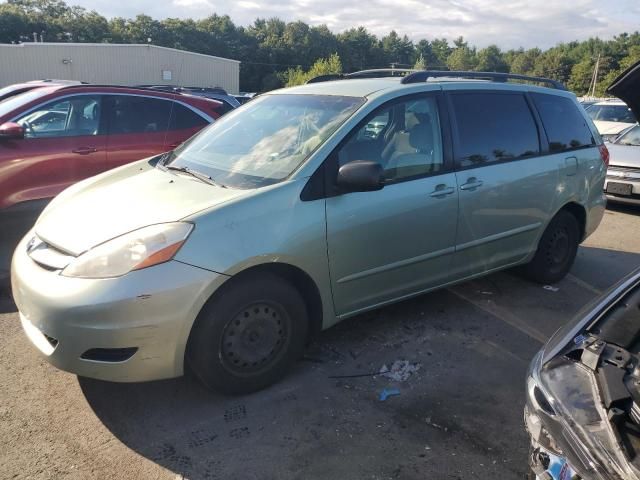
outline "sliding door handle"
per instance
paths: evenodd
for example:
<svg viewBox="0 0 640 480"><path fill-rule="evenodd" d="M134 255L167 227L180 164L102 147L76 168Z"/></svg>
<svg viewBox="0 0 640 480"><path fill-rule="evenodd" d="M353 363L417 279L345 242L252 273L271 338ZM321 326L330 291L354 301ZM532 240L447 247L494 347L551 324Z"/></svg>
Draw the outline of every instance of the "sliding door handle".
<svg viewBox="0 0 640 480"><path fill-rule="evenodd" d="M467 182L459 186L460 190L467 190L472 191L482 186L483 182L474 177L472 177L467 180Z"/></svg>
<svg viewBox="0 0 640 480"><path fill-rule="evenodd" d="M437 185L433 192L430 193L430 196L436 198L442 198L455 192L455 190L453 187L449 187L444 184L441 184Z"/></svg>

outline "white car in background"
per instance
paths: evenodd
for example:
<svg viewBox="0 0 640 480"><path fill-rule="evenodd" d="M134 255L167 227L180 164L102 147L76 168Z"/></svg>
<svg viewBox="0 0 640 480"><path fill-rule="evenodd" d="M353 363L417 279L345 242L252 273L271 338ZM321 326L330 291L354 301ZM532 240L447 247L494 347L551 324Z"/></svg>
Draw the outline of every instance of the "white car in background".
<svg viewBox="0 0 640 480"><path fill-rule="evenodd" d="M610 159L605 186L605 191L609 201L629 204L640 205L640 125L637 124L629 128L620 135L611 143L606 145L610 153Z"/></svg>
<svg viewBox="0 0 640 480"><path fill-rule="evenodd" d="M626 129L634 125L637 121L631 109L621 100L607 100L594 103L586 107L586 111L593 121L599 132L605 141L611 141Z"/></svg>

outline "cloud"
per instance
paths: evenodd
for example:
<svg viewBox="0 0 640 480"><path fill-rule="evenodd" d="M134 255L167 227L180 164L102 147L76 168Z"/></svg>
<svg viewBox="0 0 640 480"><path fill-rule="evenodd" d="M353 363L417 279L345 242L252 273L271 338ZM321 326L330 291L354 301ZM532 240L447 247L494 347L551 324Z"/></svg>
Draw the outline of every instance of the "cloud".
<svg viewBox="0 0 640 480"><path fill-rule="evenodd" d="M170 4L153 0L131 0L127 2L114 2L110 0L70 0L109 17L117 16L132 17L141 12L158 19L170 17L189 18L202 18L212 14L228 14L237 25L250 25L258 15L262 18L277 17L287 21L302 20L312 25L325 24L335 33L361 24L377 35L382 36L394 29L401 35L405 34L414 40L445 37L450 40L462 35L472 44L481 47L494 43L503 48L536 47L547 48L557 43L594 37L609 38L619 33L636 31L640 23L640 3L636 0L576 0L570 1L544 0L369 0L357 4L342 0L242 0L235 2L212 0L171 0Z"/></svg>

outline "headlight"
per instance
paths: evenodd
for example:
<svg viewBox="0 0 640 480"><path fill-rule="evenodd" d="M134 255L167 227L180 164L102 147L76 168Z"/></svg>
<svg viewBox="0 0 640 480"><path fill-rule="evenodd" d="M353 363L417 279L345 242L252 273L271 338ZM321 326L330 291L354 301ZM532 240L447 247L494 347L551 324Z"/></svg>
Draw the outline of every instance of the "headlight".
<svg viewBox="0 0 640 480"><path fill-rule="evenodd" d="M137 270L162 263L171 260L185 241L193 228L193 224L181 222L152 225L139 229L108 241L89 250L75 259L62 271L62 275L70 277L89 278L107 278L121 276L133 270Z"/></svg>
<svg viewBox="0 0 640 480"><path fill-rule="evenodd" d="M550 400L539 386L533 377L529 376L527 383L527 391L528 401L524 411L525 426L534 443L555 454L562 455L562 451L558 446L545 427L544 422L540 415L543 413L552 417L556 415L555 411ZM536 357L537 362L540 357Z"/></svg>

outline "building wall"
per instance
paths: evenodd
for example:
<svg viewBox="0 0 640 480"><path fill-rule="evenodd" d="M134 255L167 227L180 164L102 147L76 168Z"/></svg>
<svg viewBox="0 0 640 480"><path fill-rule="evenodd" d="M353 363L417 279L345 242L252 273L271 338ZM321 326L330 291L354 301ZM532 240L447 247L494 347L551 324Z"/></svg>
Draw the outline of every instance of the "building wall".
<svg viewBox="0 0 640 480"><path fill-rule="evenodd" d="M230 93L239 93L239 61L150 45L84 44L58 43L25 43L16 45L0 44L0 87L14 83L47 78L77 80L100 84L117 84L124 85L147 84L162 84L207 87L221 86Z"/></svg>

